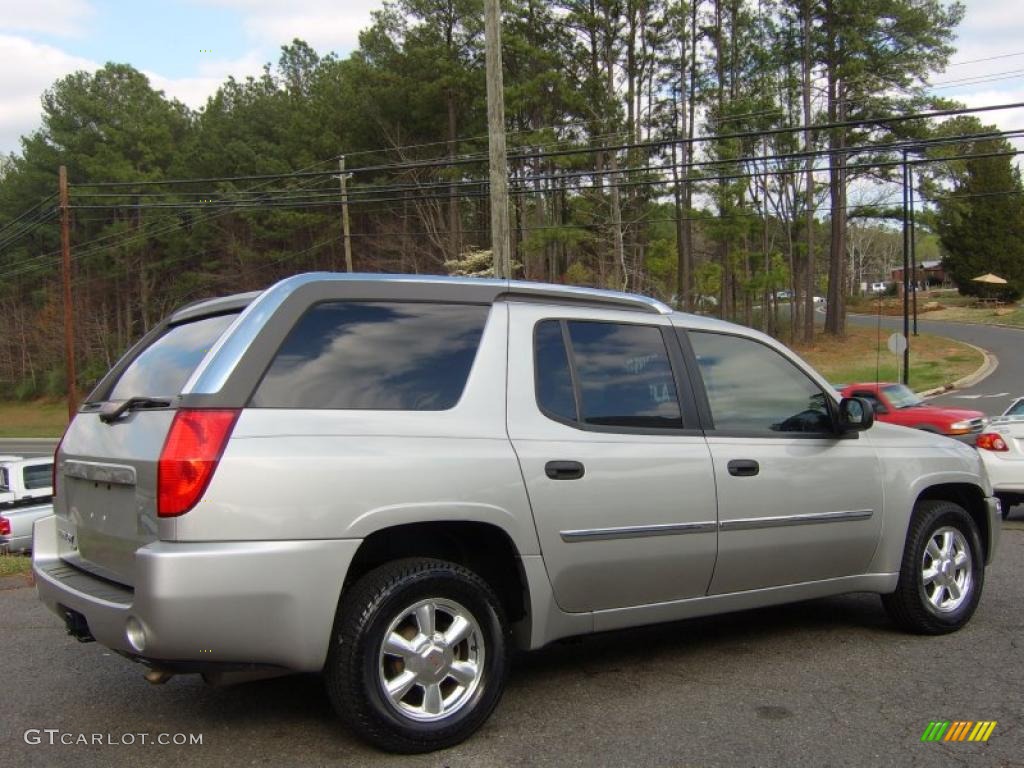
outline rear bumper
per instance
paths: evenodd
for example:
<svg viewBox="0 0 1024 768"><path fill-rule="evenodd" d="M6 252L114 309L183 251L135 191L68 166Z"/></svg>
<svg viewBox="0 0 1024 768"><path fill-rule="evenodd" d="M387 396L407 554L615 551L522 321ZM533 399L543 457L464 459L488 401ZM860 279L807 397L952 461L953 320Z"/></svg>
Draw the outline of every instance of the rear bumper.
<svg viewBox="0 0 1024 768"><path fill-rule="evenodd" d="M84 617L91 635L104 646L148 662L174 662L179 665L221 664L270 665L296 671L320 671L325 661L341 587L360 540L264 541L184 543L156 541L136 551L137 580L134 589L114 584L67 565L57 555L57 519L51 516L36 522L32 564L41 601L62 618L68 608Z"/></svg>

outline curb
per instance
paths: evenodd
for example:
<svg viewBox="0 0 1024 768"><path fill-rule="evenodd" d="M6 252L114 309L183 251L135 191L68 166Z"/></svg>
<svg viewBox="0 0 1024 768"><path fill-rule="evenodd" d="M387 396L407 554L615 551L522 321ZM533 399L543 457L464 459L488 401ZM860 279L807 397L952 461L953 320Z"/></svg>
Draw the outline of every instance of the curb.
<svg viewBox="0 0 1024 768"><path fill-rule="evenodd" d="M959 340L954 340L981 353L985 357L982 365L972 373L955 381L950 384L916 393L923 398L927 398L976 385L993 373L998 368L998 358L987 350Z"/></svg>

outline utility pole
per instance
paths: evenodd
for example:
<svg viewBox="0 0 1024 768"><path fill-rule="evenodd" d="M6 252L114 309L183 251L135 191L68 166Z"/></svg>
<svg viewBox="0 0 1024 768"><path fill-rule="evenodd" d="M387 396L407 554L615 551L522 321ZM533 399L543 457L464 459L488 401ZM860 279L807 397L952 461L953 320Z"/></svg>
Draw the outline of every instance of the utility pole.
<svg viewBox="0 0 1024 768"><path fill-rule="evenodd" d="M908 169L909 183L909 189L908 193L909 203L910 255L911 274L913 283L912 305L913 335L918 337L918 309L917 302L919 285L916 255L916 238L914 175L912 166Z"/></svg>
<svg viewBox="0 0 1024 768"><path fill-rule="evenodd" d="M345 155L339 157L339 177L342 211L342 222L346 271L350 273L354 271L351 247L349 208L347 186L347 181L350 175L346 171Z"/></svg>
<svg viewBox="0 0 1024 768"><path fill-rule="evenodd" d="M903 354L903 361L902 382L905 386L909 384L910 345L909 340L910 332L909 303L910 276L909 272L910 240L909 215L909 168L907 158L907 151L905 148L902 152L903 162L902 166L903 176L903 335L906 342Z"/></svg>
<svg viewBox="0 0 1024 768"><path fill-rule="evenodd" d="M77 410L77 403L73 316L71 287L70 230L70 217L67 169L62 164L59 168L59 207L61 218L62 280L63 288L63 300L64 310L63 315L65 343L67 389L69 421L73 419Z"/></svg>
<svg viewBox="0 0 1024 768"><path fill-rule="evenodd" d="M508 183L505 130L500 0L485 0L485 29L487 104L489 147L490 193L492 250L495 277L507 279L511 277L510 232L508 202Z"/></svg>

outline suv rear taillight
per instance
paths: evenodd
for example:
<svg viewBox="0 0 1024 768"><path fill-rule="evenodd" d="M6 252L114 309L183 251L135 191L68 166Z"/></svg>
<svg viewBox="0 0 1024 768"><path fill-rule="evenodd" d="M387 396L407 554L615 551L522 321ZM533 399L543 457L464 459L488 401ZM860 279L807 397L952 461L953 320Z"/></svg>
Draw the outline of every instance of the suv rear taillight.
<svg viewBox="0 0 1024 768"><path fill-rule="evenodd" d="M159 517L171 517L183 514L193 508L208 487L240 411L236 410L211 410L184 409L176 411L158 463L157 504Z"/></svg>
<svg viewBox="0 0 1024 768"><path fill-rule="evenodd" d="M0 535L4 535L7 536L11 535L11 523L7 518L0 516Z"/></svg>
<svg viewBox="0 0 1024 768"><path fill-rule="evenodd" d="M981 433L976 440L976 447L987 450L997 452L1004 452L1008 451L1008 447L1005 441L999 434L991 433Z"/></svg>

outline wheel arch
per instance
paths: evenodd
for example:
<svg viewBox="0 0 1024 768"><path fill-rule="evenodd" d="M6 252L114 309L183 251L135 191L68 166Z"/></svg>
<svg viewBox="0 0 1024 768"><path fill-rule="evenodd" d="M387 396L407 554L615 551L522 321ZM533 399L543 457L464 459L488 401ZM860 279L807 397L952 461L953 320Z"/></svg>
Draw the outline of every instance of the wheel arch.
<svg viewBox="0 0 1024 768"><path fill-rule="evenodd" d="M379 566L397 559L412 557L430 557L457 563L473 571L490 584L500 600L510 624L530 621L530 583L524 569L520 552L508 532L493 523L467 520L432 520L391 525L375 530L363 539L348 570L342 589L343 593L364 575Z"/></svg>
<svg viewBox="0 0 1024 768"><path fill-rule="evenodd" d="M991 561L992 531L985 494L980 487L971 483L961 482L947 482L930 485L920 491L915 500L915 508L918 502L928 500L941 500L953 502L964 508L978 527L986 564Z"/></svg>

